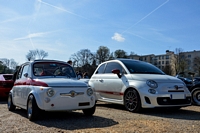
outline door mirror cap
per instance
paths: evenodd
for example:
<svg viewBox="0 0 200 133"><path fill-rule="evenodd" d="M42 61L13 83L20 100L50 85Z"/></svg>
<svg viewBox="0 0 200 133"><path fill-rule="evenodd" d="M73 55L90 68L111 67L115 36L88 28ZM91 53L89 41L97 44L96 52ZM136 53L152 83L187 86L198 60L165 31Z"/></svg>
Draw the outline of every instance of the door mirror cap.
<svg viewBox="0 0 200 133"><path fill-rule="evenodd" d="M117 74L119 78L121 78L120 71L119 69L114 69L113 68L112 73Z"/></svg>

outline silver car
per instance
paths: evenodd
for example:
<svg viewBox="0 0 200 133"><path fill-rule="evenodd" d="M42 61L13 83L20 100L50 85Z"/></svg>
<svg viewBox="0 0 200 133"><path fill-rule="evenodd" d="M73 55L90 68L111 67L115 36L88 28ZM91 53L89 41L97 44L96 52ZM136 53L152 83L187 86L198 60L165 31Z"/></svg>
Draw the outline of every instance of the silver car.
<svg viewBox="0 0 200 133"><path fill-rule="evenodd" d="M102 101L124 105L127 110L133 112L138 112L143 108L166 107L172 107L178 109L182 107L191 105L191 93L187 88L183 81L174 77L167 75L159 69L153 65L149 63L141 61L129 59L118 59L101 63L95 71L88 83L94 90L96 97L96 101Z"/></svg>

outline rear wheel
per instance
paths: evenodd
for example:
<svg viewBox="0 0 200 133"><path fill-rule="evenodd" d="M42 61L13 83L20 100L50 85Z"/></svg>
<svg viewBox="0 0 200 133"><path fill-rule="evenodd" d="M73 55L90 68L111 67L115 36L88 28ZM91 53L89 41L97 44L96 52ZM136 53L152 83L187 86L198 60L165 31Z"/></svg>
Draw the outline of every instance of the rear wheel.
<svg viewBox="0 0 200 133"><path fill-rule="evenodd" d="M200 105L200 88L197 88L193 89L191 95L192 93L192 104L196 105Z"/></svg>
<svg viewBox="0 0 200 133"><path fill-rule="evenodd" d="M27 108L27 115L29 120L32 121L37 119L39 114L40 110L37 105L35 98L33 95L30 95L28 99Z"/></svg>
<svg viewBox="0 0 200 133"><path fill-rule="evenodd" d="M84 114L88 116L92 116L95 112L96 108L96 103L92 108L86 109L84 109L82 110Z"/></svg>
<svg viewBox="0 0 200 133"><path fill-rule="evenodd" d="M8 98L8 103L7 104L9 112L10 111L14 111L16 108L16 107L13 103L12 99L12 95L13 94L9 93Z"/></svg>
<svg viewBox="0 0 200 133"><path fill-rule="evenodd" d="M128 90L127 90L124 96L124 105L127 110L131 112L138 112L142 109L141 106L141 102L140 97L138 93L135 89L130 89Z"/></svg>

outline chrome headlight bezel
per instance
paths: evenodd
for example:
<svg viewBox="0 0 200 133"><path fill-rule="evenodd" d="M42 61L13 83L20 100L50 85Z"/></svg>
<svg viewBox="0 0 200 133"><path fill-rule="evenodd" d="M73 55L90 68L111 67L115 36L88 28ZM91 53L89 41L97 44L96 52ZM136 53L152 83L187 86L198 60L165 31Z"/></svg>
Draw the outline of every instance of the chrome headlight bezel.
<svg viewBox="0 0 200 133"><path fill-rule="evenodd" d="M50 88L49 89L48 88L46 92L47 96L51 97L55 95L55 93L54 89Z"/></svg>
<svg viewBox="0 0 200 133"><path fill-rule="evenodd" d="M87 95L89 96L93 95L93 90L89 87L87 90Z"/></svg>
<svg viewBox="0 0 200 133"><path fill-rule="evenodd" d="M148 86L154 89L156 89L158 86L157 82L153 80L147 80L146 83Z"/></svg>

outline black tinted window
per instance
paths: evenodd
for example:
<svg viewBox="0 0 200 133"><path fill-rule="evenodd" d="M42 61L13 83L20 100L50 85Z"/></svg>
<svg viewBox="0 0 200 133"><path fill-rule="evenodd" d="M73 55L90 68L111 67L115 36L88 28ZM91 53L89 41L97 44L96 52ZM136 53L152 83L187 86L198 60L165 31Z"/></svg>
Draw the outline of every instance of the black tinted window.
<svg viewBox="0 0 200 133"><path fill-rule="evenodd" d="M121 73L122 71L122 67L119 63L113 62L109 62L111 63L107 63L105 70L105 73L112 73L112 70L116 69L120 70Z"/></svg>
<svg viewBox="0 0 200 133"><path fill-rule="evenodd" d="M96 74L100 74L104 73L105 64L102 64L98 69L96 72Z"/></svg>
<svg viewBox="0 0 200 133"><path fill-rule="evenodd" d="M7 80L11 80L13 76L11 75L3 75L4 79Z"/></svg>
<svg viewBox="0 0 200 133"><path fill-rule="evenodd" d="M122 61L129 71L131 73L146 74L164 74L164 72L163 72L159 69L153 65L145 62L140 61L128 60L122 60Z"/></svg>

